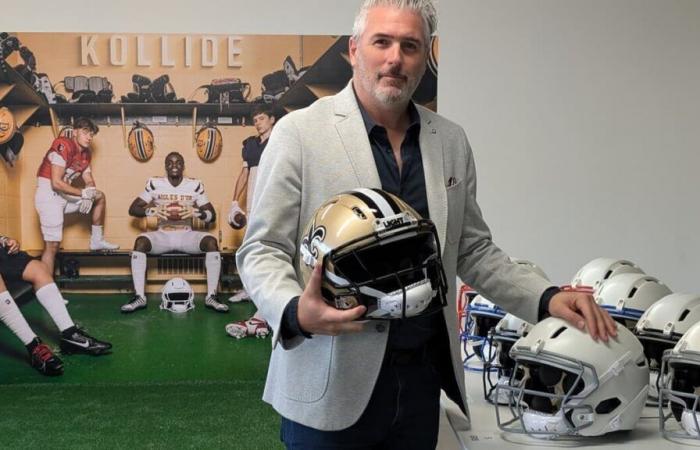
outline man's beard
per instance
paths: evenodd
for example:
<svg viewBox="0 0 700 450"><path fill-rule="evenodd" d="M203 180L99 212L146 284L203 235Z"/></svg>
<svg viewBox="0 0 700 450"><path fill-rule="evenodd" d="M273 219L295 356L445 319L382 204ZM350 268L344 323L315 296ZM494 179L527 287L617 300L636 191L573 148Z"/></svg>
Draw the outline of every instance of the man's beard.
<svg viewBox="0 0 700 450"><path fill-rule="evenodd" d="M399 70L393 70L387 73L372 74L366 67L362 55L358 53L356 70L359 76L359 80L364 90L374 97L377 101L386 106L393 106L407 104L411 98L420 80L420 77L413 77L409 75L401 74ZM380 85L380 78L387 75L396 76L403 78L403 87L393 86L384 86ZM423 72L421 70L421 77Z"/></svg>

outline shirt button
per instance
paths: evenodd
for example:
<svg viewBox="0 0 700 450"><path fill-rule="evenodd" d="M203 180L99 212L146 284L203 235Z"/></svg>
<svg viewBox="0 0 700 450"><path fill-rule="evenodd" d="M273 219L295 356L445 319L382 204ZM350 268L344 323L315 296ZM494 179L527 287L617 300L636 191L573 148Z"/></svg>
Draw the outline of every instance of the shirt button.
<svg viewBox="0 0 700 450"><path fill-rule="evenodd" d="M384 323L380 323L376 325L375 328L377 332L382 333L386 330L386 326Z"/></svg>

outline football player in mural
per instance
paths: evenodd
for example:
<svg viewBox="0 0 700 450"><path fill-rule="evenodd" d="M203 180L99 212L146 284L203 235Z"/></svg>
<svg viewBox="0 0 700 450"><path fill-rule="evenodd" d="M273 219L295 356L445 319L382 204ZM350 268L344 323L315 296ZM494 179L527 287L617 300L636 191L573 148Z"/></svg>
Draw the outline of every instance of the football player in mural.
<svg viewBox="0 0 700 450"><path fill-rule="evenodd" d="M276 121L276 117L269 105L263 105L253 110L253 121L258 135L249 137L244 140L242 150L243 166L236 181L233 199L228 217L228 221L233 229L242 229L246 224L253 198L258 165L263 152ZM250 319L227 324L225 328L228 334L239 339L247 336L266 337L269 333L269 326L256 312ZM233 303L250 299L245 289L241 289L228 299ZM246 189L246 208L247 212L242 209L238 201Z"/></svg>
<svg viewBox="0 0 700 450"><path fill-rule="evenodd" d="M55 139L43 159L37 173L37 188L35 196L35 206L38 213L45 245L41 259L48 267L49 273L53 273L55 257L62 240L64 215L78 212L91 216L92 228L89 249L95 251L106 251L117 250L119 246L105 241L103 232L106 204L105 194L97 189L91 170L92 155L90 146L99 129L94 122L86 118L78 118L74 124L75 131L71 138L59 137ZM73 186L73 182L81 177L85 184L83 188Z"/></svg>
<svg viewBox="0 0 700 450"><path fill-rule="evenodd" d="M140 234L135 241L131 259L131 267L135 293L133 299L121 307L121 312L128 313L147 307L145 295L145 283L147 263L145 254L160 254L168 252L182 252L190 254L198 254L205 253L205 264L207 275L207 294L204 305L218 312L228 312L228 306L217 301L217 291L221 268L221 259L216 238L211 234L192 230L192 219L197 218L208 224L215 222L216 213L207 196L200 180L184 177L185 163L183 156L177 152L170 152L165 159L165 177L153 177L147 181L145 189L132 203L129 209L129 215L136 217L156 217L159 230Z"/></svg>
<svg viewBox="0 0 700 450"><path fill-rule="evenodd" d="M8 290L6 283L25 281L33 285L36 297L61 332L60 347L63 354L80 353L99 355L108 353L112 347L110 343L97 340L76 327L67 310L62 297L46 265L41 261L31 257L20 249L19 241L8 237L0 236L0 318L22 342L28 350L31 366L44 375L61 375L63 371L63 363L37 336L28 324Z"/></svg>

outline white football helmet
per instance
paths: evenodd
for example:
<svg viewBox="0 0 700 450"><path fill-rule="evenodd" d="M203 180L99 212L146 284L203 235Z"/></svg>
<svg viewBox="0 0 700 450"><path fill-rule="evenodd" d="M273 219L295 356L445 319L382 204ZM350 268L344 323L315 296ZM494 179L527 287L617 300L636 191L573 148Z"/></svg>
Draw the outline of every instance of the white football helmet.
<svg viewBox="0 0 700 450"><path fill-rule="evenodd" d="M571 287L578 289L589 289L596 293L606 280L616 275L628 273L635 273L644 274L643 270L631 261L620 259L601 257L592 260L581 267L574 277L571 283Z"/></svg>
<svg viewBox="0 0 700 450"><path fill-rule="evenodd" d="M675 293L666 296L657 301L648 309L644 313L637 323L634 332L642 344L650 367L650 389L649 394L650 404L655 405L658 398L659 371L662 363L663 352L673 348L680 339L689 329L694 324L700 322L700 294L689 294Z"/></svg>
<svg viewBox="0 0 700 450"><path fill-rule="evenodd" d="M478 361L484 362L486 359L495 357L494 352L490 349L488 338L490 332L502 318L506 315L506 311L481 295L477 295L467 306L466 331L464 342L465 362L464 360L465 368L481 371L483 367L477 366L472 366L471 363Z"/></svg>
<svg viewBox="0 0 700 450"><path fill-rule="evenodd" d="M194 309L194 294L193 290L188 282L181 278L177 277L171 279L166 282L162 290L162 298L160 306L160 310L166 310L177 313L182 313Z"/></svg>
<svg viewBox="0 0 700 450"><path fill-rule="evenodd" d="M506 418L496 405L497 424L502 430L517 433L525 433L536 438L554 438L562 436L599 436L613 431L633 429L640 416L647 397L649 370L642 346L631 331L617 323L617 337L604 342L600 340L594 341L586 331L580 330L561 319L550 317L533 326L529 333L517 341L509 352L515 363L509 384L498 384L496 390L498 397L502 389L509 397L508 406L511 416Z"/></svg>
<svg viewBox="0 0 700 450"><path fill-rule="evenodd" d="M508 398L505 391L500 391L502 397L498 398L495 394L497 384L508 384L513 372L515 363L508 353L515 342L520 338L527 335L533 325L511 314L506 314L497 324L491 333L489 333L488 350L494 354L485 358L484 369L482 375L482 381L485 399L490 403L507 404Z"/></svg>
<svg viewBox="0 0 700 450"><path fill-rule="evenodd" d="M687 331L670 351L666 351L662 359L662 373L668 373L660 380L659 389L659 406L660 428L663 435L667 438L700 439L700 323L696 323ZM670 426L669 422L672 416L677 422L674 426Z"/></svg>
<svg viewBox="0 0 700 450"><path fill-rule="evenodd" d="M670 289L653 276L636 273L627 273L612 277L605 282L594 296L596 302L609 313L612 318L626 325L628 329L633 329L642 314L657 301L663 297L672 293Z"/></svg>

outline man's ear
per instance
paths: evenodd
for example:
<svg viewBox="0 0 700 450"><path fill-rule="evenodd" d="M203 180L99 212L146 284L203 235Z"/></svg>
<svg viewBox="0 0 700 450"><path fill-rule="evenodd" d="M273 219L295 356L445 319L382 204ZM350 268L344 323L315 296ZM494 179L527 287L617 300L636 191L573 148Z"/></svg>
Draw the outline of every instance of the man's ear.
<svg viewBox="0 0 700 450"><path fill-rule="evenodd" d="M357 47L357 43L354 37L350 37L349 42L349 47L348 47L351 66L354 67L355 65Z"/></svg>

